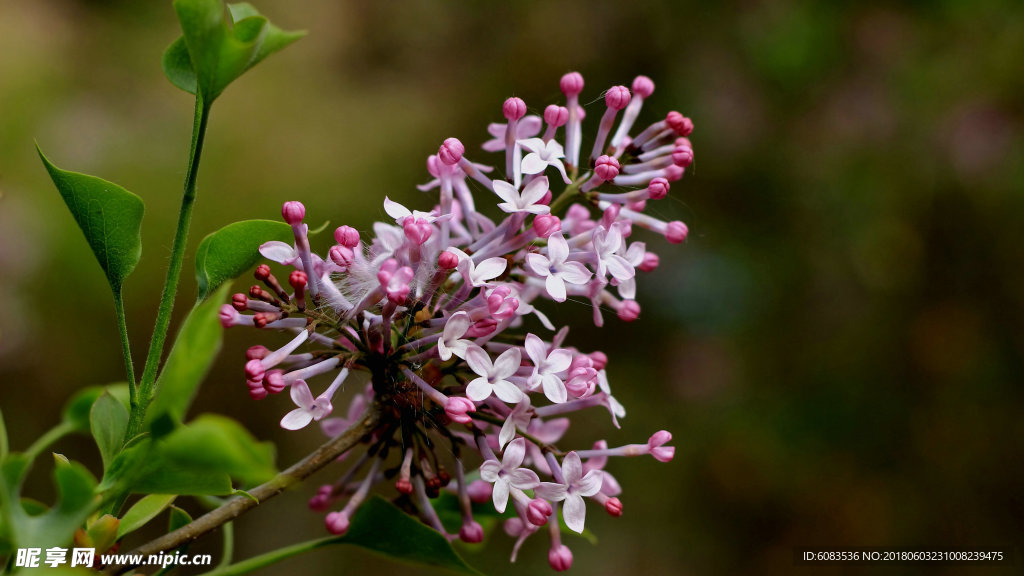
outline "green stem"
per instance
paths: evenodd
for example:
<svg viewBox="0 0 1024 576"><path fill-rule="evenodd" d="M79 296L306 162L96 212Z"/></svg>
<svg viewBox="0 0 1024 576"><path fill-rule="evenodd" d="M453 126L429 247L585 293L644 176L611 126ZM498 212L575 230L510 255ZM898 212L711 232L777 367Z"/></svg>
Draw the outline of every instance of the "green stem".
<svg viewBox="0 0 1024 576"><path fill-rule="evenodd" d="M335 543L340 537L325 537L280 548L245 560L232 565L220 566L214 570L202 574L201 576L232 576L246 574L282 561L291 557L325 546Z"/></svg>
<svg viewBox="0 0 1024 576"><path fill-rule="evenodd" d="M550 204L550 213L556 215L560 214L562 210L568 207L573 201L585 197L579 194L579 189L586 180L581 178L574 181L566 187L564 191Z"/></svg>
<svg viewBox="0 0 1024 576"><path fill-rule="evenodd" d="M170 262L146 361L139 388L137 409L133 407L128 426L125 441L129 440L141 431L146 411L154 393L154 387L175 300L185 251L195 197L197 176L210 108L197 94L194 118L194 123L190 151L190 156L176 231L172 247Z"/></svg>
<svg viewBox="0 0 1024 576"><path fill-rule="evenodd" d="M234 537L233 522L227 522L222 527L223 540L222 553L222 557L220 562L217 567L218 570L230 567L233 558L234 544Z"/></svg>
<svg viewBox="0 0 1024 576"><path fill-rule="evenodd" d="M24 453L30 463L34 461L39 455L42 452L52 444L66 435L74 431L75 427L69 422L64 421L52 428L37 439Z"/></svg>
<svg viewBox="0 0 1024 576"><path fill-rule="evenodd" d="M130 348L130 343L127 331L125 314L122 293L120 287L114 294L114 302L121 342L122 351L125 365L126 374L129 385L130 405L133 412L137 410L138 401L134 369Z"/></svg>

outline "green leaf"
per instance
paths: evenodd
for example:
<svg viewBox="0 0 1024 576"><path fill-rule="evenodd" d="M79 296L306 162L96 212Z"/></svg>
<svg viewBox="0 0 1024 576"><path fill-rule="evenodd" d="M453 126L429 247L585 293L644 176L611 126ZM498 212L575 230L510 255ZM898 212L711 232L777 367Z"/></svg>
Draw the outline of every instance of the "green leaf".
<svg viewBox="0 0 1024 576"><path fill-rule="evenodd" d="M225 495L231 493L232 488L229 476L222 472L185 467L178 463L169 461L163 454L158 443L149 438L145 438L127 447L114 458L99 487L100 491L118 493L196 495Z"/></svg>
<svg viewBox="0 0 1024 576"><path fill-rule="evenodd" d="M93 405L102 394L107 393L113 396L127 409L129 408L129 393L127 383L116 383L103 386L91 386L80 389L65 403L62 415L64 421L73 427L73 432L85 432L90 431L90 414Z"/></svg>
<svg viewBox="0 0 1024 576"><path fill-rule="evenodd" d="M111 394L104 392L92 406L90 414L90 426L93 437L99 449L104 467L108 466L113 458L121 448L127 427L129 415L124 406Z"/></svg>
<svg viewBox="0 0 1024 576"><path fill-rule="evenodd" d="M259 442L237 422L229 418L217 415L205 414L173 432L160 442L161 454L168 464L178 467L227 474L248 485L261 483L273 477L277 471L274 465L274 446L267 442Z"/></svg>
<svg viewBox="0 0 1024 576"><path fill-rule="evenodd" d="M53 473L58 495L58 502L45 513L37 516L30 516L19 506L12 511L18 547L48 547L69 544L74 533L99 504L99 499L94 492L96 481L85 467L75 462L63 463L58 462Z"/></svg>
<svg viewBox="0 0 1024 576"><path fill-rule="evenodd" d="M199 291L199 300L204 299L214 290L224 282L236 278L250 269L262 258L258 250L261 244L272 240L290 242L293 238L293 232L290 226L282 222L266 220L249 220L230 224L205 237L198 247L196 255L196 275Z"/></svg>
<svg viewBox="0 0 1024 576"><path fill-rule="evenodd" d="M37 146L37 150L53 181L83 233L104 272L113 291L119 292L124 279L132 272L141 256L141 222L145 206L141 198L117 185L97 177L63 170L53 165Z"/></svg>
<svg viewBox="0 0 1024 576"><path fill-rule="evenodd" d="M184 34L164 52L163 67L168 79L176 86L190 93L200 95L208 106L233 81L269 55L282 49L303 36L305 32L286 32L273 25L249 4L228 5L231 23L229 23L221 0L176 0L173 4Z"/></svg>
<svg viewBox="0 0 1024 576"><path fill-rule="evenodd" d="M354 517L347 533L336 540L340 543L356 545L400 561L437 567L464 574L480 574L462 560L443 536L402 511L392 504L375 495L360 507Z"/></svg>
<svg viewBox="0 0 1024 576"><path fill-rule="evenodd" d="M117 533L117 539L140 528L158 515L174 501L177 495L173 494L152 494L144 497L134 504L122 517Z"/></svg>
<svg viewBox="0 0 1024 576"><path fill-rule="evenodd" d="M183 323L155 387L155 396L147 412L147 422L153 423L166 414L177 424L182 421L195 396L199 386L206 375L220 349L223 332L218 316L219 309L226 296L226 286L215 297L194 307Z"/></svg>
<svg viewBox="0 0 1024 576"><path fill-rule="evenodd" d="M168 532L172 532L192 522L193 520L191 516L183 509L176 506L170 506L170 515L168 525Z"/></svg>

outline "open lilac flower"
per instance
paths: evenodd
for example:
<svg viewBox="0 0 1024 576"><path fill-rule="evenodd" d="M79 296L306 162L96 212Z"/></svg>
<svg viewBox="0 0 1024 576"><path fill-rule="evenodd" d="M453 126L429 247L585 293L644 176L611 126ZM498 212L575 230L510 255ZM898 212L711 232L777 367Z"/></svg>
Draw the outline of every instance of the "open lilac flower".
<svg viewBox="0 0 1024 576"><path fill-rule="evenodd" d="M675 456L669 432L658 431L645 442L609 448L604 441L588 441L586 451L559 448L578 411L607 408L617 428L627 412L611 393L604 353L581 351L567 342L567 328L556 331L546 313L569 298L593 306L595 326L602 326L608 310L624 322L638 319L637 275L657 268L659 257L646 249L652 236L683 243L689 230L682 222L666 221L645 212L646 203L664 198L692 161L691 122L675 111L634 132L640 110L652 93L654 83L644 77L606 91L597 139L582 152L582 75L570 72L559 82L566 101L545 107L543 118L526 115L526 102L509 97L500 110L507 122L490 124L484 150L502 153L495 170L455 138L447 138L426 163L429 178L419 189L439 194L427 211L413 210L386 197L382 205L388 221L374 223L370 234L343 225L333 232L336 243L320 253L312 251L302 203L286 202L281 213L293 232L295 243L267 242L258 248L263 257L285 268L288 282L279 282L268 264L258 267L250 290L236 294L220 310L221 325L283 331L291 336L275 349L252 345L245 354L243 393L260 402L288 390L295 407L282 416L281 427L294 431L318 420L324 433L334 438L352 426L373 426L359 441L369 448L360 457L344 459L345 471L310 501L331 533L343 534L373 487L392 482L406 508L442 534L440 491L454 492L462 524L453 538L479 543L485 536L471 505L492 501L497 511L513 510L504 527L515 539L513 557L526 539L541 533L550 538L549 564L558 571L571 567L573 556L552 519L559 502L567 526L583 531L588 498L616 517L622 513L621 488L607 469L610 457L651 456L647 461L670 462ZM344 418L330 418L334 400L350 373L367 375L370 383L353 395ZM529 329L534 316L550 333ZM557 170L562 179L548 180L548 167ZM480 480L465 473L479 465Z"/></svg>

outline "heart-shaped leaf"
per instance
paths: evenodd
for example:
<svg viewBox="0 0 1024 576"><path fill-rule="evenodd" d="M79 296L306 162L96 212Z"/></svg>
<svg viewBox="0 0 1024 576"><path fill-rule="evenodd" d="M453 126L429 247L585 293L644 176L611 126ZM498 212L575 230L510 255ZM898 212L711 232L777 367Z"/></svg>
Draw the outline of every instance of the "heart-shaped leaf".
<svg viewBox="0 0 1024 576"><path fill-rule="evenodd" d="M176 423L181 422L193 400L200 384L208 371L220 349L223 331L217 314L226 294L226 286L215 297L194 307L183 323L155 387L155 396L147 412L147 421L151 422L166 415Z"/></svg>
<svg viewBox="0 0 1024 576"><path fill-rule="evenodd" d="M204 299L214 290L224 282L236 278L254 266L262 258L258 250L260 245L269 241L290 242L294 236L291 227L282 222L267 220L249 220L232 223L205 237L198 247L196 255L196 275L199 291L199 300Z"/></svg>
<svg viewBox="0 0 1024 576"><path fill-rule="evenodd" d="M144 202L138 196L115 184L94 176L63 170L53 165L37 146L38 153L58 190L83 233L104 272L113 291L119 293L123 281L134 269L141 256L141 222L144 210Z"/></svg>
<svg viewBox="0 0 1024 576"><path fill-rule="evenodd" d="M127 427L129 416L128 412L121 402L105 391L94 403L90 412L90 426L93 437L100 452L104 467L108 467L111 461L121 448Z"/></svg>
<svg viewBox="0 0 1024 576"><path fill-rule="evenodd" d="M152 494L143 497L128 510L121 519L117 532L117 540L125 535L140 528L157 516L173 502L177 496L173 494Z"/></svg>
<svg viewBox="0 0 1024 576"><path fill-rule="evenodd" d="M280 50L302 37L306 33L283 31L272 24L253 7L247 3L229 5L230 20L226 17L223 3L219 0L175 0L174 6L184 34L164 52L163 63L165 74L174 85L190 93L200 95L208 106L232 81L271 54Z"/></svg>

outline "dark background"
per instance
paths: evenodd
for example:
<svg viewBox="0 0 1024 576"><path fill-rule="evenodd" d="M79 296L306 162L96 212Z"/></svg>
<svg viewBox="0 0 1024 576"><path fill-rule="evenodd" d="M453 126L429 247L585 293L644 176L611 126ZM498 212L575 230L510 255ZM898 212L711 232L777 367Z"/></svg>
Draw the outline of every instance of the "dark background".
<svg viewBox="0 0 1024 576"><path fill-rule="evenodd" d="M613 461L611 469L624 486L625 516L614 520L592 505L587 521L600 543L570 539L577 574L821 573L791 564L794 545L990 546L1019 544L1024 519L1022 385L1024 345L1024 3L1009 1L897 3L733 2L561 2L471 3L296 1L264 0L256 6L281 27L309 29L309 37L263 63L229 88L214 107L178 312L180 318L195 294L191 255L201 237L233 220L277 217L282 200L302 199L312 222L346 223L365 230L382 215L384 194L419 209L434 201L412 187L429 179L423 161L448 135L461 137L474 159L499 165L502 157L477 150L506 96L521 96L533 112L561 99L557 79L569 69L584 73L591 135L601 112L600 91L646 73L658 84L641 117L643 125L676 108L695 119L696 164L653 212L686 221L692 233L684 246L647 238L663 264L639 282L640 322L594 329L583 304L556 307L556 320L573 323L571 343L608 353L613 390L630 412L620 432L600 412L582 417L570 437L581 444L603 436L613 445L642 440L660 427L672 430L678 455L670 465L644 459ZM122 370L112 308L104 278L34 153L34 138L60 166L113 180L145 198L144 254L124 293L137 366L143 358L167 261L186 163L192 100L163 79L160 53L179 34L170 2L7 0L0 7L0 396L14 448L21 449L57 421L62 402L80 386L118 381ZM315 429L287 435L276 426L288 400L252 403L244 392L241 351L260 337L240 329L228 333L224 350L193 411L231 413L259 437L277 442L282 467L321 441ZM241 558L322 534L322 517L305 509L311 485L269 503L237 524ZM267 570L263 573L423 573L339 547ZM497 534L481 553L465 552L470 563L493 575L546 571L547 538L533 537L514 566L506 563L512 540ZM85 438L63 441L56 449L97 466L95 450ZM30 493L43 499L51 493L45 465L30 477ZM218 537L193 549L219 557Z"/></svg>

